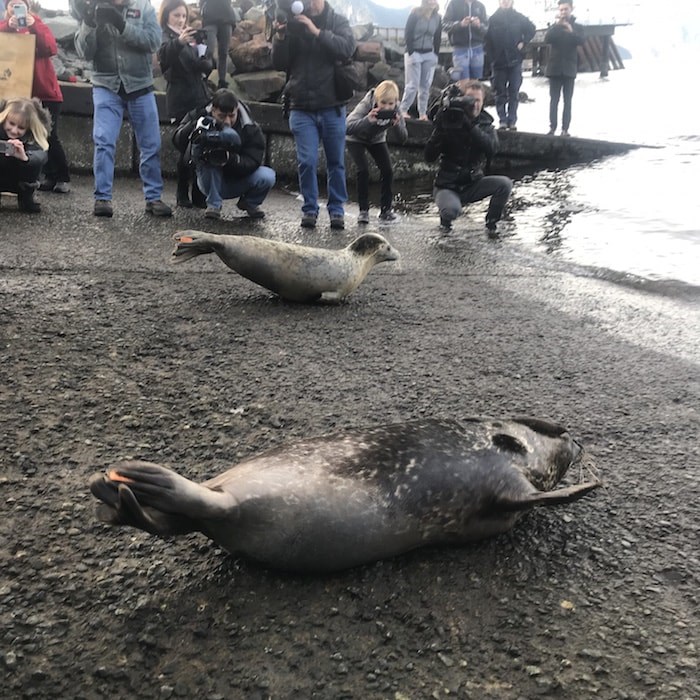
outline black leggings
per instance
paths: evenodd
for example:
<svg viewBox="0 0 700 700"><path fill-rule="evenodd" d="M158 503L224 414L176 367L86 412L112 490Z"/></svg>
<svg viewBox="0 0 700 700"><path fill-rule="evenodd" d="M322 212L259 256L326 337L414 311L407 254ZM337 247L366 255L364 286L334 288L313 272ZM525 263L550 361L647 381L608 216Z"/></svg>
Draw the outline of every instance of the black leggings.
<svg viewBox="0 0 700 700"><path fill-rule="evenodd" d="M0 169L0 191L12 192L17 193L34 188L40 176L42 168L42 163L34 161L22 161L16 158L2 155L2 166Z"/></svg>
<svg viewBox="0 0 700 700"><path fill-rule="evenodd" d="M369 210L369 167L366 152L370 154L379 169L381 186L380 205L382 212L391 209L393 197L392 189L393 173L387 142L369 143L346 141L347 148L356 166L358 204L361 211Z"/></svg>
<svg viewBox="0 0 700 700"><path fill-rule="evenodd" d="M62 102L51 102L47 101L42 103L45 108L50 112L52 120L52 127L48 139L49 148L48 153L48 162L44 168L44 172L46 179L56 182L70 182L70 173L66 155L63 147L58 135L58 123L62 105Z"/></svg>

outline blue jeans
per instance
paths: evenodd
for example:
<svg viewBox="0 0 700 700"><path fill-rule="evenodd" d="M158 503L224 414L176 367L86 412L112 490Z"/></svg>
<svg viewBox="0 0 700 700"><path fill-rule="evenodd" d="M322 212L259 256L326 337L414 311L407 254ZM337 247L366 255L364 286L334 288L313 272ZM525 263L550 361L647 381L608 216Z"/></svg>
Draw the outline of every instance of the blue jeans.
<svg viewBox="0 0 700 700"><path fill-rule="evenodd" d="M319 143L322 143L326 159L328 199L327 208L330 215L344 215L344 203L348 200L344 158L345 150L346 110L344 105L312 111L292 109L290 113L289 124L295 141L298 170L299 185L303 198L302 213L317 216L319 211L318 200L319 193L317 175Z"/></svg>
<svg viewBox="0 0 700 700"><path fill-rule="evenodd" d="M522 64L518 63L514 66L499 68L493 67L493 79L492 83L495 95L495 105L501 126L515 126L517 121L518 99L519 91L522 84Z"/></svg>
<svg viewBox="0 0 700 700"><path fill-rule="evenodd" d="M422 53L414 51L411 55L404 53L405 83L404 95L399 108L402 113L407 113L418 95L418 102L417 106L419 117L426 117L430 91L439 57L434 52Z"/></svg>
<svg viewBox="0 0 700 700"><path fill-rule="evenodd" d="M96 200L111 200L113 183L116 145L121 128L125 109L128 114L140 153L139 170L146 202L160 200L163 188L160 159L161 136L155 94L151 92L131 100L127 100L105 88L93 87L94 122L93 131L94 151L93 168L95 180L94 196Z"/></svg>
<svg viewBox="0 0 700 700"><path fill-rule="evenodd" d="M213 166L202 163L196 166L198 188L205 194L207 205L218 209L222 206L223 200L241 197L251 206L260 206L270 190L274 186L276 179L275 171L265 166L258 167L254 172L247 176L235 179L226 176L222 167Z"/></svg>
<svg viewBox="0 0 700 700"><path fill-rule="evenodd" d="M481 79L483 75L484 61L484 50L482 45L471 48L463 47L453 47L453 64L450 73L450 77L453 82L463 79Z"/></svg>

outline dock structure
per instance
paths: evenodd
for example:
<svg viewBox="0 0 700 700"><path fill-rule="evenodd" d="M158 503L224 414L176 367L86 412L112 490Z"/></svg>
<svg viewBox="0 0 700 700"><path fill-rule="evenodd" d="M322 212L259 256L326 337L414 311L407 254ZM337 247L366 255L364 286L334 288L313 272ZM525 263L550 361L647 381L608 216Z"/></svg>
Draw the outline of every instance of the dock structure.
<svg viewBox="0 0 700 700"><path fill-rule="evenodd" d="M578 72L592 72L599 71L601 78L607 77L610 69L617 70L625 68L613 38L616 26L625 26L620 24L607 24L603 25L584 25L585 43L578 47ZM544 41L547 29L538 29L528 48L528 54L532 61L532 76L544 76L550 48Z"/></svg>

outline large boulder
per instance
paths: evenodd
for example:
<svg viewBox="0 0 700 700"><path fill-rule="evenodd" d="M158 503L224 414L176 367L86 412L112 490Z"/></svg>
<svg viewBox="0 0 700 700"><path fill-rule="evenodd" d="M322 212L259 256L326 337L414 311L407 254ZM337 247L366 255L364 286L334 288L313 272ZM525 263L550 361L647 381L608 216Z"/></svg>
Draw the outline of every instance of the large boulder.
<svg viewBox="0 0 700 700"><path fill-rule="evenodd" d="M240 90L236 92L241 94L245 99L257 102L264 102L277 101L286 81L286 76L284 72L270 70L265 71L259 71L252 73L240 73L235 76L235 81Z"/></svg>
<svg viewBox="0 0 700 700"><path fill-rule="evenodd" d="M256 34L248 41L235 45L229 52L238 74L252 72L269 70L272 66L271 51L271 45L267 42L262 34Z"/></svg>

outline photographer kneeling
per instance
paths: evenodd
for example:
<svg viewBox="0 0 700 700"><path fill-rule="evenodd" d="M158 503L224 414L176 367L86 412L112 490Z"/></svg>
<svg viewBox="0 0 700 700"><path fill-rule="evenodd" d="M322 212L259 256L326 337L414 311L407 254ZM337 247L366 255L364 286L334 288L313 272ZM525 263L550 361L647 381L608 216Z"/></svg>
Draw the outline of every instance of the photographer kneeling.
<svg viewBox="0 0 700 700"><path fill-rule="evenodd" d="M482 111L485 94L485 86L477 80L462 80L445 89L431 116L435 126L425 148L425 157L428 163L440 158L439 168L434 184L434 199L440 213L440 223L443 228L450 229L453 221L459 216L464 205L491 197L486 216L486 226L489 231L495 231L511 192L513 183L508 177L493 175L484 176L484 166L497 150L498 140L491 115Z"/></svg>
<svg viewBox="0 0 700 700"><path fill-rule="evenodd" d="M274 170L262 165L265 152L265 137L259 125L253 121L245 105L239 102L234 93L227 89L220 89L214 93L212 103L203 108L192 110L182 120L173 137L174 144L196 168L198 186L206 198L207 207L205 217L215 219L220 218L223 200L239 197L238 208L246 212L251 219L262 219L265 215L260 206L275 183L276 177Z"/></svg>

